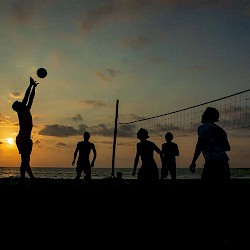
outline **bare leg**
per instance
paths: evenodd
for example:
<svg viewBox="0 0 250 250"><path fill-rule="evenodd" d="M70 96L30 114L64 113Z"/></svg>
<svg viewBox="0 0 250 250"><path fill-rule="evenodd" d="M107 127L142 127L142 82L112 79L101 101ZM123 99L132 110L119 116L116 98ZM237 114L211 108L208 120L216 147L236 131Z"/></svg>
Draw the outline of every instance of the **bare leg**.
<svg viewBox="0 0 250 250"><path fill-rule="evenodd" d="M30 165L30 154L22 154L21 157L22 160L20 169L21 177L23 180L25 177L25 173L27 172L29 174L30 178L35 178L32 172Z"/></svg>

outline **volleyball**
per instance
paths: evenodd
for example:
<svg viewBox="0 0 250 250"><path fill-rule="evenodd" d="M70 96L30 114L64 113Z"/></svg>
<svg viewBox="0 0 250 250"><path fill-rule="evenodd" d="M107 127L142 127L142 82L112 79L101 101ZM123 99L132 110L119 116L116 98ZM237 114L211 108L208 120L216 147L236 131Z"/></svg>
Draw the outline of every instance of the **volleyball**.
<svg viewBox="0 0 250 250"><path fill-rule="evenodd" d="M47 76L47 72L45 68L39 68L37 71L37 76L40 78L45 78Z"/></svg>

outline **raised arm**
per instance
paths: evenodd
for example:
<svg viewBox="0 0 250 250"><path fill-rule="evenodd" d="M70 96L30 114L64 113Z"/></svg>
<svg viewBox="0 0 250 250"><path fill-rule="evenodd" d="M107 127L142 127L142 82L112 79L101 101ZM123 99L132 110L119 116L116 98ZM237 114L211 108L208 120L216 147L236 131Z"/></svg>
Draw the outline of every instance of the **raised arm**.
<svg viewBox="0 0 250 250"><path fill-rule="evenodd" d="M30 86L28 87L32 86L33 86L33 87L30 94L28 100L27 107L30 111L34 98L35 94L35 89L38 83L35 82L33 78L30 77Z"/></svg>
<svg viewBox="0 0 250 250"><path fill-rule="evenodd" d="M30 83L25 93L25 95L22 101L22 102L25 106L28 105L28 102L32 86L33 86L33 81L31 80L33 80L30 76Z"/></svg>

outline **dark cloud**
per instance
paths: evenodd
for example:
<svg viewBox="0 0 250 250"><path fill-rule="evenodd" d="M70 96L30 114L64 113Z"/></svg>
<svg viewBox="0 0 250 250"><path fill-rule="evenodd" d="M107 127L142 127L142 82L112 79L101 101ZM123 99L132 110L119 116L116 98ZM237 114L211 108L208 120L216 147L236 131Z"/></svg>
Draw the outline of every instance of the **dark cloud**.
<svg viewBox="0 0 250 250"><path fill-rule="evenodd" d="M114 132L114 128L112 128L104 124L99 124L99 125L91 127L89 130L91 134L96 135L109 136L113 136Z"/></svg>
<svg viewBox="0 0 250 250"><path fill-rule="evenodd" d="M55 124L53 125L46 125L43 129L38 132L39 135L51 136L60 137L68 137L76 135L81 135L85 132L88 131L92 135L100 135L110 137L108 136L113 136L113 128L110 126L105 124L101 124L90 127L84 124L79 125L79 129L75 129L74 127L70 126L68 126Z"/></svg>
<svg viewBox="0 0 250 250"><path fill-rule="evenodd" d="M84 132L88 131L89 127L87 125L83 124L79 125L79 130L80 134L84 134Z"/></svg>
<svg viewBox="0 0 250 250"><path fill-rule="evenodd" d="M136 130L137 126L133 124L122 124L118 126L118 136L121 137L133 137L136 133L137 131Z"/></svg>
<svg viewBox="0 0 250 250"><path fill-rule="evenodd" d="M179 127L174 125L175 124L157 124L156 126L156 130L161 131L177 131L183 129Z"/></svg>
<svg viewBox="0 0 250 250"><path fill-rule="evenodd" d="M80 134L79 130L76 130L75 128L68 126L61 125L55 124L53 125L46 125L45 128L44 128L38 132L40 136L41 135L49 136L62 137L67 137L71 136L78 135Z"/></svg>
<svg viewBox="0 0 250 250"><path fill-rule="evenodd" d="M76 122L81 121L82 121L82 117L79 113L77 114L73 117L72 116L72 120Z"/></svg>

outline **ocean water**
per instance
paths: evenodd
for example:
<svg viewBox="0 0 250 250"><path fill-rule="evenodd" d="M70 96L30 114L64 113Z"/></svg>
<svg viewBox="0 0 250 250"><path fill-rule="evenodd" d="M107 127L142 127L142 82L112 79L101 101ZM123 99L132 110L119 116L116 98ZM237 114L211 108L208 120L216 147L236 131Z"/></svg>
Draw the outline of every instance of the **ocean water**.
<svg viewBox="0 0 250 250"><path fill-rule="evenodd" d="M37 167L33 167L32 170L35 176L39 178L44 178L65 179L74 179L76 174L75 168L63 168ZM177 168L177 179L200 179L202 170L201 168L197 168L194 174L191 173L188 168ZM0 167L0 178L20 178L19 167ZM231 168L231 177L235 179L250 179L250 168ZM92 168L92 179L101 179L111 177L112 169L110 168ZM117 172L122 172L123 179L136 179L137 177L132 175L132 168L116 168L114 171L115 177L117 174ZM82 173L82 180L84 177ZM170 178L170 176L167 177Z"/></svg>

